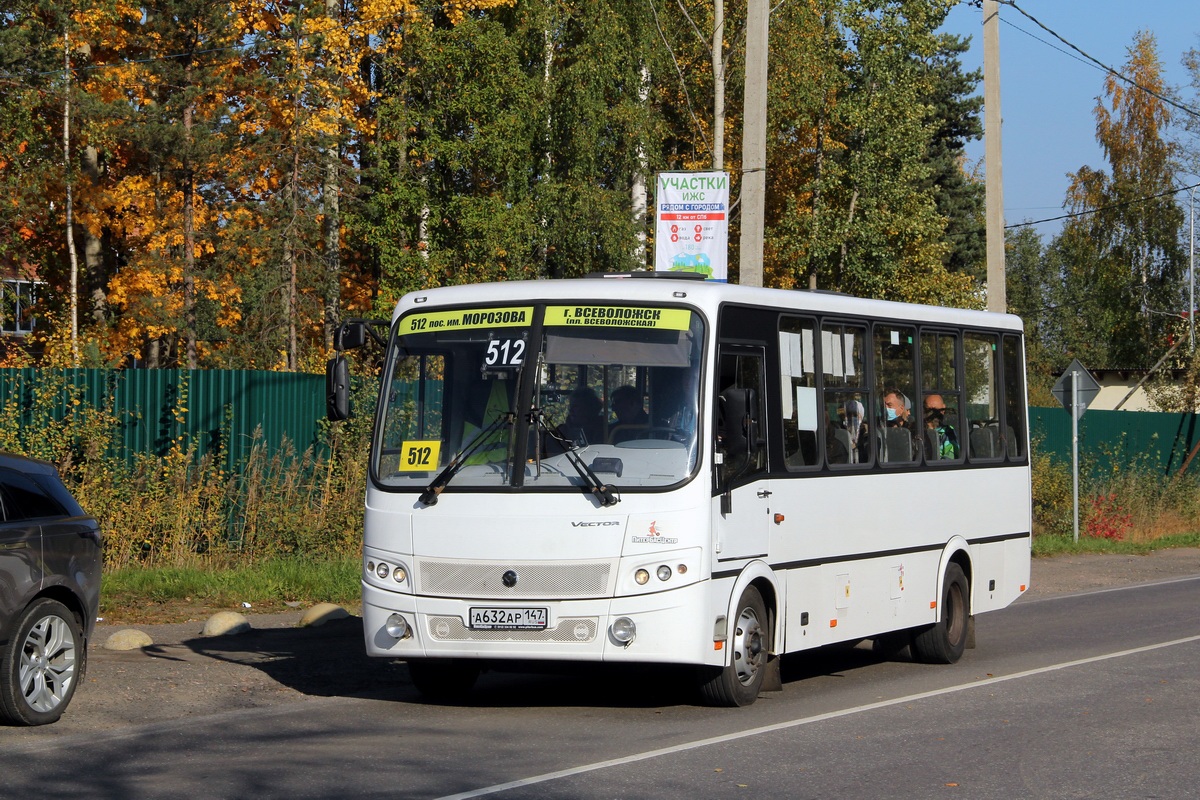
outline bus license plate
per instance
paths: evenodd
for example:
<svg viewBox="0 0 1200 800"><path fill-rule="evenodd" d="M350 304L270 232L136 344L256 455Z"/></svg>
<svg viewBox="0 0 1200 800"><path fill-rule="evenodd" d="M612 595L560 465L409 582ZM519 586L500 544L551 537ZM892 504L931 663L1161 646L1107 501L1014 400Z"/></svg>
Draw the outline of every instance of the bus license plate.
<svg viewBox="0 0 1200 800"><path fill-rule="evenodd" d="M470 607L469 612L470 619L469 626L471 630L543 630L547 629L548 609L543 607L512 608L490 607Z"/></svg>

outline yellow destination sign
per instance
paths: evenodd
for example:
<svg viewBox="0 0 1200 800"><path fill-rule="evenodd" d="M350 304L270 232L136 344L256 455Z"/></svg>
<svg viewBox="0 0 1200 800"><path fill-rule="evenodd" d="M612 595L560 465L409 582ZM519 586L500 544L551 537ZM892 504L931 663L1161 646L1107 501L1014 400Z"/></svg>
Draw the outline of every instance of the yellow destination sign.
<svg viewBox="0 0 1200 800"><path fill-rule="evenodd" d="M570 305L566 306L547 306L545 315L544 324L548 326L590 326L646 328L668 330L686 330L689 326L691 312L685 309L599 305Z"/></svg>
<svg viewBox="0 0 1200 800"><path fill-rule="evenodd" d="M488 308L460 309L452 311L434 311L411 314L402 319L399 326L399 335L435 332L443 330L512 327L528 327L533 319L533 307L510 307L508 308Z"/></svg>

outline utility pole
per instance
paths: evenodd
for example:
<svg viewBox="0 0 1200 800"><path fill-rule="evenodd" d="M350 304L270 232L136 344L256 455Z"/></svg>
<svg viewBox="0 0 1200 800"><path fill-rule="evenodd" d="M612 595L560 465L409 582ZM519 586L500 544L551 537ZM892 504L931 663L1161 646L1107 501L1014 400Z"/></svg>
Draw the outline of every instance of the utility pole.
<svg viewBox="0 0 1200 800"><path fill-rule="evenodd" d="M769 0L748 0L747 20L745 94L743 122L743 153L742 160L740 266L739 281L742 285L762 287L763 281L764 209L765 205L768 36Z"/></svg>
<svg viewBox="0 0 1200 800"><path fill-rule="evenodd" d="M65 218L66 234L70 265L70 296L69 301L71 354L73 367L79 367L78 318L78 261L73 232L73 215L72 170L70 148L70 101L71 87L70 44L68 22L64 22L64 100L62 144L63 148L66 201Z"/></svg>
<svg viewBox="0 0 1200 800"><path fill-rule="evenodd" d="M725 73L723 62L723 31L724 23L723 0L714 0L714 29L712 45L712 64L714 83L713 167L714 172L723 170L724 133L725 115L724 107Z"/></svg>
<svg viewBox="0 0 1200 800"><path fill-rule="evenodd" d="M1194 356L1195 348L1195 278L1194 274L1195 266L1195 184L1188 189L1189 199L1189 307L1188 311L1189 331L1189 349Z"/></svg>
<svg viewBox="0 0 1200 800"><path fill-rule="evenodd" d="M999 61L999 4L997 0L982 0L983 22L985 104L985 221L987 286L987 307L989 311L1006 312L1005 254L1002 169L1000 80Z"/></svg>

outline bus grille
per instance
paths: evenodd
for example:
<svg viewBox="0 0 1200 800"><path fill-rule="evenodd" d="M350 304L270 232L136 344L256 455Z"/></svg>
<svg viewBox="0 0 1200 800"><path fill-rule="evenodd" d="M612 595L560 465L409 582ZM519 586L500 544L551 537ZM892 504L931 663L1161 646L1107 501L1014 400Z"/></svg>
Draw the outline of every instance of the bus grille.
<svg viewBox="0 0 1200 800"><path fill-rule="evenodd" d="M543 563L467 563L429 560L420 562L418 592L423 595L465 598L516 598L533 597L543 599L600 597L611 594L609 583L611 564L607 562ZM517 575L517 583L510 588L504 585L502 578L510 570Z"/></svg>
<svg viewBox="0 0 1200 800"><path fill-rule="evenodd" d="M489 641L586 643L595 640L598 627L598 618L591 617L563 618L554 628L536 631L504 630L469 630L458 616L431 616L428 620L428 632L434 639L442 641Z"/></svg>

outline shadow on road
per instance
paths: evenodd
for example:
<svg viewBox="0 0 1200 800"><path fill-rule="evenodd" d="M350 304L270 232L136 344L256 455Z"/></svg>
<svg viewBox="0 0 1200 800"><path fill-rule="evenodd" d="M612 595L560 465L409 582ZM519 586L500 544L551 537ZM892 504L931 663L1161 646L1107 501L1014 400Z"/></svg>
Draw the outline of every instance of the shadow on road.
<svg viewBox="0 0 1200 800"><path fill-rule="evenodd" d="M185 639L181 645L197 655L225 662L253 667L280 684L306 695L324 697L381 697L410 700L419 697L408 681L406 670L396 668L399 662L368 658L364 649L361 617L350 617L329 621L318 627L255 628L240 634ZM152 657L161 657L152 646L142 650Z"/></svg>
<svg viewBox="0 0 1200 800"><path fill-rule="evenodd" d="M253 629L240 635L190 638L181 644L198 656L256 668L278 683L308 696L351 697L430 705L413 686L404 661L370 658L365 654L361 617L349 617L314 628ZM489 665L471 692L458 705L493 708L578 706L655 708L700 703L694 668L663 665L609 665L582 663L498 662ZM782 662L783 685L875 665L888 659L868 647L839 645L786 656ZM153 657L172 657L149 646L144 653Z"/></svg>

